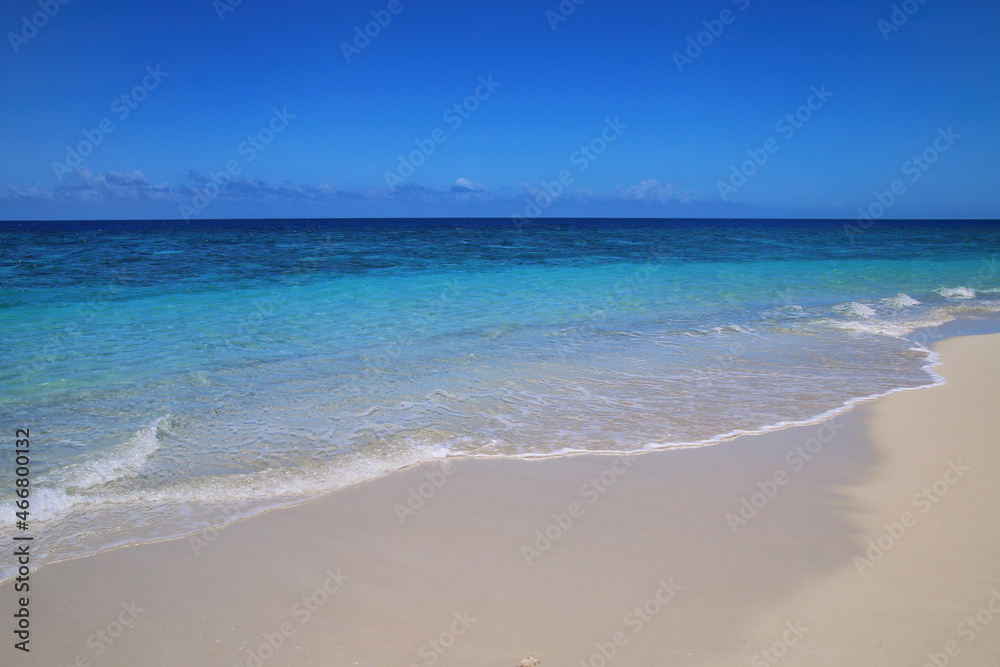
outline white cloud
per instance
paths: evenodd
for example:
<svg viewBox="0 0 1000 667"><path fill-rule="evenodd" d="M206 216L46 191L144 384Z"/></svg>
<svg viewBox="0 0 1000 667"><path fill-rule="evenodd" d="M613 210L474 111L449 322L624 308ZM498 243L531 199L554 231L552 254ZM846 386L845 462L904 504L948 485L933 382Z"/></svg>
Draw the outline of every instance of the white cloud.
<svg viewBox="0 0 1000 667"><path fill-rule="evenodd" d="M280 185L270 185L259 179L243 178L217 183L195 170L190 170L185 180L176 184L151 182L141 171L96 173L82 166L76 169L51 191L39 184L24 188L8 185L0 188L0 200L23 204L43 204L57 201L101 204L119 201L158 201L170 204L190 203L194 196L212 190L211 198L224 198L232 202L267 202L294 201L330 204L349 202L377 205L391 202L448 206L449 203L492 202L499 210L509 205L514 211L523 206L524 198L533 199L552 196L537 184L521 183L520 190L504 187L493 189L462 176L441 190L408 181L394 188L362 188L341 191L325 183L319 186L299 185L286 181ZM674 183L661 183L655 179L648 179L629 187L617 187L603 192L580 188L567 188L556 197L556 201L588 206L592 204L607 206L629 202L649 206L696 202L698 197Z"/></svg>
<svg viewBox="0 0 1000 667"><path fill-rule="evenodd" d="M475 183L463 177L457 179L450 189L451 193L482 193L486 191L484 184Z"/></svg>
<svg viewBox="0 0 1000 667"><path fill-rule="evenodd" d="M40 184L36 184L27 188L21 189L7 183L5 190L0 191L0 199L11 199L19 202L28 203L36 203L54 201L54 196Z"/></svg>
<svg viewBox="0 0 1000 667"><path fill-rule="evenodd" d="M55 197L61 199L75 199L87 202L102 202L120 199L173 199L173 192L168 183L152 184L140 171L128 172L109 172L97 174L86 168L78 168L54 190Z"/></svg>
<svg viewBox="0 0 1000 667"><path fill-rule="evenodd" d="M636 201L665 204L671 202L689 203L695 199L695 193L683 190L675 183L661 184L655 179L648 179L627 188L615 187L610 193L611 199L619 199L627 201Z"/></svg>

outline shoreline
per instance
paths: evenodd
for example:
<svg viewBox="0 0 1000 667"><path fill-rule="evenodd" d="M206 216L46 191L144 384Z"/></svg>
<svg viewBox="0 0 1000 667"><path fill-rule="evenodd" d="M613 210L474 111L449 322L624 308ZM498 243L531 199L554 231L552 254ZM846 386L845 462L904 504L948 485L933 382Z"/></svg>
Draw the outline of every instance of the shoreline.
<svg viewBox="0 0 1000 667"><path fill-rule="evenodd" d="M937 353L930 348L930 344L947 338L1000 333L1000 313L983 312L956 316L952 319L933 326L919 328L904 337L928 349L928 363L923 367L928 376L929 384L910 387L897 387L881 393L847 399L840 405L803 420L778 422L753 430L735 430L700 441L668 444L650 444L635 450L562 450L544 454L496 455L452 454L434 459L418 461L383 473L379 476L363 480L310 497L291 499L246 514L234 513L224 509L215 515L228 514L232 520L227 522L167 536L112 545L93 552L44 561L41 568L128 548L186 538L204 532L218 531L237 523L265 515L271 512L285 510L318 501L361 485L369 484L410 469L451 460L545 460L576 456L632 456L656 452L713 447L739 438L762 436L786 429L817 424L849 412L865 404L897 393L928 389L945 384L944 378L934 369L941 365ZM0 586L10 582L15 574L0 579Z"/></svg>
<svg viewBox="0 0 1000 667"><path fill-rule="evenodd" d="M667 658L685 664L744 664L772 646L810 664L880 664L887 659L925 660L928 635L948 646L963 603L980 593L985 605L996 576L997 539L964 518L969 515L990 526L989 498L976 502L948 526L935 500L926 514L907 500L927 482L938 501L971 493L947 462L962 451L914 450L899 445L899 431L911 440L990 427L988 407L998 394L994 385L970 391L968 376L989 374L981 360L1000 360L1000 336L972 336L939 342L946 385L882 396L820 423L734 438L710 447L655 450L638 457L586 454L540 459L449 459L419 465L291 507L273 510L200 534L123 548L44 566L37 571L36 651L28 664L70 664L77 655L97 659L87 640L132 601L144 610L101 654L101 664L174 664L178 644L188 656L231 664L254 664L250 654L273 638L269 664L425 664L435 654L442 664L513 664L529 652L546 664L593 664L602 647L633 664L654 664ZM895 549L896 543L918 543L921 528L958 537L975 559L961 595L943 585L955 554L930 553L935 566L889 564L891 554L921 560L927 550ZM957 618L922 634L899 626L917 601L899 591L899 582L935 595L925 614L940 619L939 601ZM844 639L814 618L835 618L834 628L851 627L859 613L874 607L890 610L886 617L870 617L854 634L884 633L884 647ZM956 648L967 658L997 650L996 634L983 631ZM887 504L877 482L895 476L904 492ZM941 413L943 396L951 410L972 399L969 415ZM974 455L995 464L1000 457L969 445ZM443 636L450 647L440 654L428 643ZM937 420L918 429L912 425L937 409ZM979 490L1000 497L996 484ZM866 604L845 604L860 595Z"/></svg>

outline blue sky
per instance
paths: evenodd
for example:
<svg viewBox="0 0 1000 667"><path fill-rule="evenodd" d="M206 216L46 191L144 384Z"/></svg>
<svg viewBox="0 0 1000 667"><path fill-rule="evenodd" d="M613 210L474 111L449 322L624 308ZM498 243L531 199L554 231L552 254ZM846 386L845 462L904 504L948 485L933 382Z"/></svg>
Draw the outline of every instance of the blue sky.
<svg viewBox="0 0 1000 667"><path fill-rule="evenodd" d="M325 2L242 0L143 2L9 0L0 11L0 219L83 219L271 217L604 216L667 217L858 217L860 210L884 218L1000 218L1000 6L994 0L881 2L854 0L825 3L736 0L687 2L382 0Z"/></svg>

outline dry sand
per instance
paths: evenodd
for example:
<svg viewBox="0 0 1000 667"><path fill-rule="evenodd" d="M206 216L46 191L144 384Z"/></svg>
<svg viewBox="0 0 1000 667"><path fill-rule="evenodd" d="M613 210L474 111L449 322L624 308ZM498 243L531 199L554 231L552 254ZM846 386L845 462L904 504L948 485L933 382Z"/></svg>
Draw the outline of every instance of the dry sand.
<svg viewBox="0 0 1000 667"><path fill-rule="evenodd" d="M126 666L181 665L513 665L530 654L546 665L856 665L998 665L1000 645L1000 335L951 338L938 344L948 385L882 397L828 421L697 449L664 451L621 458L586 455L544 460L463 460L419 466L297 507L274 511L201 536L133 547L41 568L33 574L31 654L23 655L4 645L2 664ZM414 513L399 517L411 491L429 496ZM2 611L10 626L13 593L6 583Z"/></svg>

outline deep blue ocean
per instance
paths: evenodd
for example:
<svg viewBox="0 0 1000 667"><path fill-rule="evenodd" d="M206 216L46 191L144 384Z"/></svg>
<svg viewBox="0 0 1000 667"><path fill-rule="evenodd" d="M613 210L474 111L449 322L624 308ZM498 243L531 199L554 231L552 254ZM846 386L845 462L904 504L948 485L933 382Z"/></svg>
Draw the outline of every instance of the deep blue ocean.
<svg viewBox="0 0 1000 667"><path fill-rule="evenodd" d="M51 560L184 533L372 479L420 461L447 456L527 457L584 451L631 451L712 443L733 434L815 419L865 397L934 384L933 356L911 333L967 313L1000 311L1000 225L994 222L885 221L860 231L835 221L546 220L518 228L509 219L0 223L0 428L6 443L0 450L0 540L13 533L14 428L30 428L32 445L32 528L38 551Z"/></svg>

